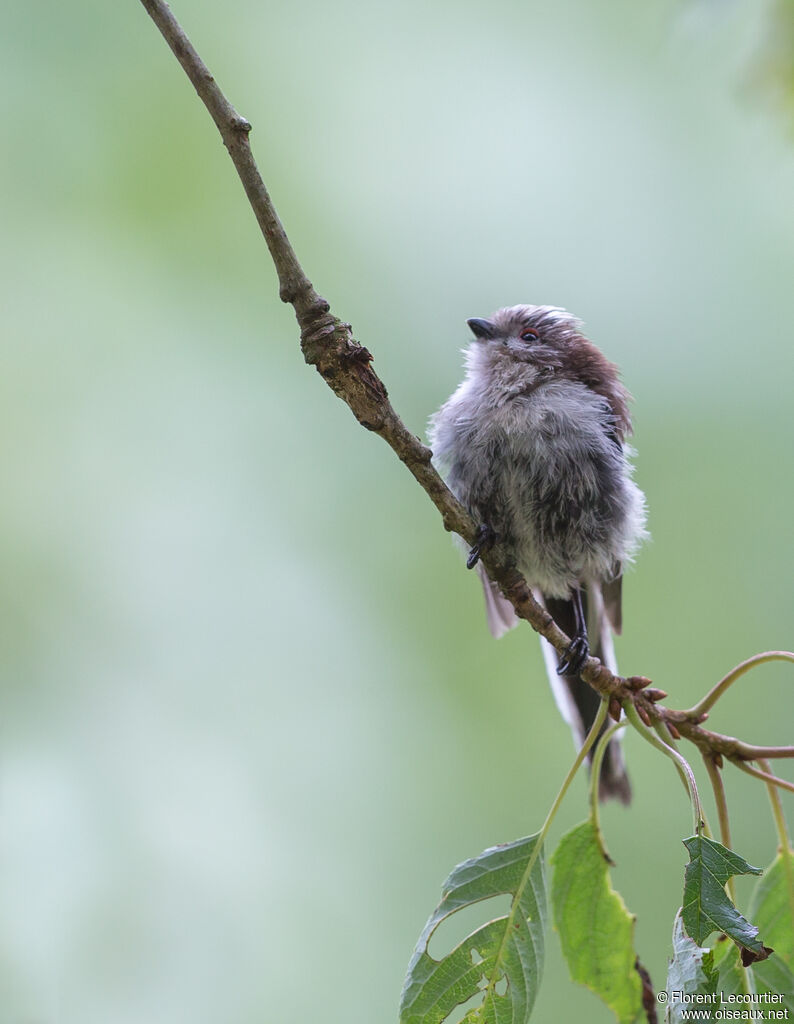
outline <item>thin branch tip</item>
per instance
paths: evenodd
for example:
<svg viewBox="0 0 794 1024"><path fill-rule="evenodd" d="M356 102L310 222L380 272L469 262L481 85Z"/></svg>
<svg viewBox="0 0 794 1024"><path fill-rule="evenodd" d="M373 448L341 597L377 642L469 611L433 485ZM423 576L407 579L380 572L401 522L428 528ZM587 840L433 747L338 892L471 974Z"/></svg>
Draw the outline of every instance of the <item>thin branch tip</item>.
<svg viewBox="0 0 794 1024"><path fill-rule="evenodd" d="M754 667L772 661L781 661L794 662L794 653L782 650L769 650L753 656L738 664L713 687L698 703L688 710L688 715L694 720L699 715L710 710L735 682Z"/></svg>

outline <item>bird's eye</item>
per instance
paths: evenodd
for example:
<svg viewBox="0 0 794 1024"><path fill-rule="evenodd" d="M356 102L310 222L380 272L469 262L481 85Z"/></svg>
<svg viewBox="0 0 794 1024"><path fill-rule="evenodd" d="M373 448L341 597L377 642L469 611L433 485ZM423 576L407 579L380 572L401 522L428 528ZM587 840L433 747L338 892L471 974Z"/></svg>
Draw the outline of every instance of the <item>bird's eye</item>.
<svg viewBox="0 0 794 1024"><path fill-rule="evenodd" d="M532 328L525 328L520 334L520 339L527 342L531 342L535 340L538 340L540 336L538 331Z"/></svg>

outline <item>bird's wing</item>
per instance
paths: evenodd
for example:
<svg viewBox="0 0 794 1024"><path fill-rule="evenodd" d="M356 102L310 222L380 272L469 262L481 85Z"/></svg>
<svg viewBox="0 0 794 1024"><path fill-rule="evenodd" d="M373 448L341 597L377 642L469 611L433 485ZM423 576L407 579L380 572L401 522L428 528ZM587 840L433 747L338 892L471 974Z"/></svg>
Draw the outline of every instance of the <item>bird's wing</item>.
<svg viewBox="0 0 794 1024"><path fill-rule="evenodd" d="M619 567L616 575L611 581L601 584L601 591L605 613L613 632L619 636L622 631L622 572Z"/></svg>
<svg viewBox="0 0 794 1024"><path fill-rule="evenodd" d="M478 571L483 585L488 625L493 636L497 639L517 625L519 620L512 605L502 594L498 587L490 579L481 563L477 565Z"/></svg>

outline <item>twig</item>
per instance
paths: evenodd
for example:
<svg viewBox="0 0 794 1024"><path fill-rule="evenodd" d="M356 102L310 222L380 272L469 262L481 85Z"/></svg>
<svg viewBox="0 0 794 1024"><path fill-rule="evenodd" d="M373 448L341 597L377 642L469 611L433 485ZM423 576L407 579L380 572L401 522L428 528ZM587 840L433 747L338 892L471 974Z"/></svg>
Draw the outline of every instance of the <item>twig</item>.
<svg viewBox="0 0 794 1024"><path fill-rule="evenodd" d="M282 226L251 153L248 138L251 127L247 120L239 115L226 98L173 15L167 3L156 0L140 0L172 50L213 119L229 152L261 228L277 271L282 301L293 303L300 318L323 304L327 312L327 306L314 290L302 268Z"/></svg>
<svg viewBox="0 0 794 1024"><path fill-rule="evenodd" d="M736 766L746 773L763 780L769 784L794 792L794 784L775 775L755 768L739 759L731 759Z"/></svg>
<svg viewBox="0 0 794 1024"><path fill-rule="evenodd" d="M743 675L755 666L768 662L781 660L794 662L794 653L785 651L768 651L750 658L736 666L705 695L700 702L686 712L693 719L699 718L710 710L719 698L727 691L729 687Z"/></svg>
<svg viewBox="0 0 794 1024"><path fill-rule="evenodd" d="M681 735L693 742L703 751L710 751L721 754L733 761L738 760L747 761L762 758L794 758L794 746L761 746L749 744L734 737L707 730L695 722L688 720L687 713L665 708L657 705L644 708L652 719L657 718L663 722L670 722L680 731Z"/></svg>

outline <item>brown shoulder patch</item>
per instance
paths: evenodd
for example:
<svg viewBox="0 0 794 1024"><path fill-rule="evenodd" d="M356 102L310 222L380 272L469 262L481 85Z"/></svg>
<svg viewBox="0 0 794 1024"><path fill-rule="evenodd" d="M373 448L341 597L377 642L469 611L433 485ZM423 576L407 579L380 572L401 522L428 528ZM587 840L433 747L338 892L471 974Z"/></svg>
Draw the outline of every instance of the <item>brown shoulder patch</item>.
<svg viewBox="0 0 794 1024"><path fill-rule="evenodd" d="M613 413L618 440L622 442L631 432L631 419L628 405L630 398L629 393L620 380L618 367L611 362L587 339L579 335L574 342L566 346L562 360L562 368L575 380L579 381L606 399Z"/></svg>

